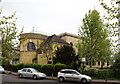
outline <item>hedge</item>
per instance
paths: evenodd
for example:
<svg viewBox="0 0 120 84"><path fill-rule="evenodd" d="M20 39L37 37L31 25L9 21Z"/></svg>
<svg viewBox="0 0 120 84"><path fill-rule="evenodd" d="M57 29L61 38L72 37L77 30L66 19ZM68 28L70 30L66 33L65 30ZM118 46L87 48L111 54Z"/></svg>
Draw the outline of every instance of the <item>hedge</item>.
<svg viewBox="0 0 120 84"><path fill-rule="evenodd" d="M41 72L45 73L47 76L51 76L53 72L54 66L55 65L49 64L45 64L47 65L42 65L41 70Z"/></svg>
<svg viewBox="0 0 120 84"><path fill-rule="evenodd" d="M16 72L21 69L24 68L34 68L41 72L45 73L47 76L51 76L53 72L54 77L55 76L57 76L57 74L61 69L72 68L72 67L67 65L58 63L56 64L49 64L43 65L37 64L33 63L35 64L30 63L26 64L20 63L22 64L7 65L3 65L4 69L7 70L11 71ZM85 69L84 74L89 75L89 76L101 79L105 79L106 77L109 78L120 78L120 69L102 69L88 68L90 69ZM83 70L81 69L77 71L81 72Z"/></svg>
<svg viewBox="0 0 120 84"><path fill-rule="evenodd" d="M16 72L21 69L24 68L34 68L41 72L45 73L47 76L51 76L53 72L54 77L55 75L56 77L59 70L67 68L68 67L64 64L60 64L60 63L53 65L55 64L50 64L42 65L34 63L35 64L31 63L26 63L28 64L19 63L21 64L17 64L5 66L4 65L2 66L6 69L4 70L8 70L11 71Z"/></svg>
<svg viewBox="0 0 120 84"><path fill-rule="evenodd" d="M54 65L54 76L57 76L57 73L62 69L66 69L67 67L67 65L59 63L58 63Z"/></svg>
<svg viewBox="0 0 120 84"><path fill-rule="evenodd" d="M85 74L95 78L101 79L112 78L120 78L120 69L97 69L99 70L93 69L88 69L90 70L85 70L84 73Z"/></svg>

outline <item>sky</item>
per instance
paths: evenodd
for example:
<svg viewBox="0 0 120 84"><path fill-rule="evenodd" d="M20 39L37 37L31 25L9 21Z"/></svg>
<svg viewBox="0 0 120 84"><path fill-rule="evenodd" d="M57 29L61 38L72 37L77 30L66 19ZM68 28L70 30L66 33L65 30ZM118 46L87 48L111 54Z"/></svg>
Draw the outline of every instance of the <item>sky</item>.
<svg viewBox="0 0 120 84"><path fill-rule="evenodd" d="M24 25L24 33L28 33L32 31L34 26L34 30L37 30L51 34L55 34L58 35L65 32L75 34L77 35L78 33L78 28L82 25L82 21L85 16L86 12L87 14L89 10L95 10L93 9L99 10L97 11L101 13L100 14L102 17L105 13L105 11L102 7L99 2L99 0L3 0L1 1L2 13L3 15L8 16L12 14L16 11L16 17L18 18L16 23L17 25L19 32ZM108 1L110 0L105 0Z"/></svg>

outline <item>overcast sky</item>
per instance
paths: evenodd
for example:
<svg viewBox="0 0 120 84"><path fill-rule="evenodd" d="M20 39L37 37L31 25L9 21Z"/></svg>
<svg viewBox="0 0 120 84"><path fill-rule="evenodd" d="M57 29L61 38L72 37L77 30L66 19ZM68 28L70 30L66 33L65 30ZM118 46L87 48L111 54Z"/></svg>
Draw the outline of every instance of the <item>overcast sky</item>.
<svg viewBox="0 0 120 84"><path fill-rule="evenodd" d="M82 20L84 17L86 13L88 13L89 10L94 10L94 8L100 12L101 16L106 13L105 12L104 10L100 5L99 0L2 0L1 2L3 9L2 11L3 15L10 15L14 13L16 10L17 23L17 27L20 31L22 26L23 27L24 25L24 33L30 33L28 32L32 31L33 27L37 30L48 33L53 34L58 34L56 35L66 32L78 35L78 29L82 24ZM108 0L107 0L105 1L110 1Z"/></svg>

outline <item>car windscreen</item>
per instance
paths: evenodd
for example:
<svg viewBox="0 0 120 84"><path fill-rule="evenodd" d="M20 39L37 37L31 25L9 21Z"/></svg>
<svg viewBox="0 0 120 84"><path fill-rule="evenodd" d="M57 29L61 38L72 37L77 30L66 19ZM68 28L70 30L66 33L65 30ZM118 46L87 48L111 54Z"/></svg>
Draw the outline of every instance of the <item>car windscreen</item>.
<svg viewBox="0 0 120 84"><path fill-rule="evenodd" d="M39 71L35 69L31 69L32 72L39 72Z"/></svg>
<svg viewBox="0 0 120 84"><path fill-rule="evenodd" d="M1 67L0 65L0 69L3 69L2 65Z"/></svg>

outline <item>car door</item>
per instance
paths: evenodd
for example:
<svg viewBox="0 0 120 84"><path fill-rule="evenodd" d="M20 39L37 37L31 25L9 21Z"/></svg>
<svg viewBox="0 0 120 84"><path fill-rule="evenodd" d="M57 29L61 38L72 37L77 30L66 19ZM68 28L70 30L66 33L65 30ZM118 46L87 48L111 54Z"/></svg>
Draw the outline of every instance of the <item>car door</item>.
<svg viewBox="0 0 120 84"><path fill-rule="evenodd" d="M72 80L72 76L71 71L64 71L64 76L66 80L71 81Z"/></svg>
<svg viewBox="0 0 120 84"><path fill-rule="evenodd" d="M27 69L26 76L29 77L33 77L33 74L31 70L29 69Z"/></svg>
<svg viewBox="0 0 120 84"><path fill-rule="evenodd" d="M75 81L79 81L80 79L80 78L79 74L75 71L71 71L72 77L72 79L70 80Z"/></svg>
<svg viewBox="0 0 120 84"><path fill-rule="evenodd" d="M26 68L22 69L21 75L22 73L23 77L26 77L26 73L27 69Z"/></svg>

